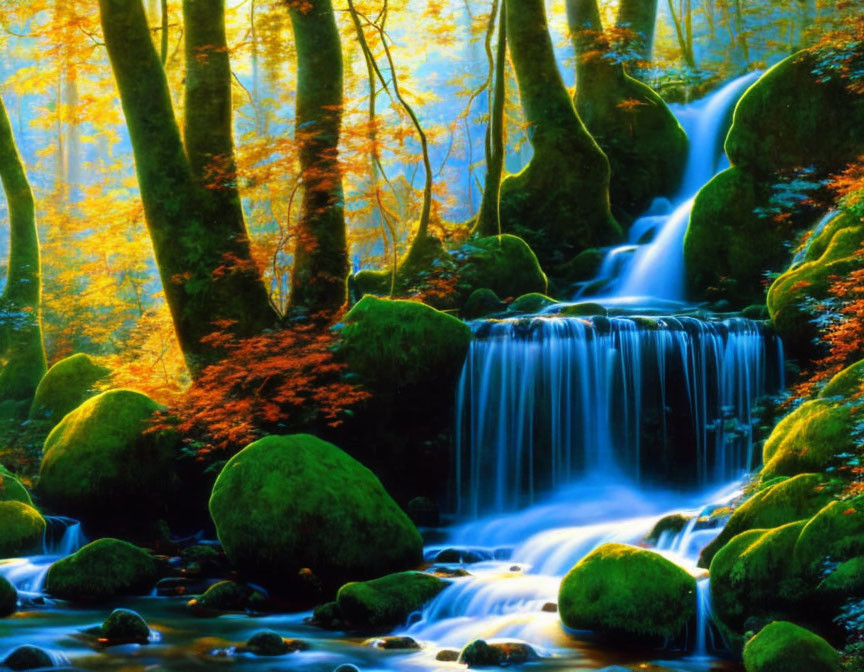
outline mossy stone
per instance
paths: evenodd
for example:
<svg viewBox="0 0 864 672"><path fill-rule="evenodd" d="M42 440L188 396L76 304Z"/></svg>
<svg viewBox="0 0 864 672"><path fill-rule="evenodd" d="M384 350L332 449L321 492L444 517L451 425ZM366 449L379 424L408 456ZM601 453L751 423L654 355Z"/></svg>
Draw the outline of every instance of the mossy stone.
<svg viewBox="0 0 864 672"><path fill-rule="evenodd" d="M801 520L809 519L831 500L831 496L826 490L826 478L817 474L801 474L792 478L784 480L768 488L762 489L737 508L719 535L703 549L699 559L699 566L707 568L717 551L738 534L753 529L770 529Z"/></svg>
<svg viewBox="0 0 864 672"><path fill-rule="evenodd" d="M192 610L200 613L213 612L238 612L245 611L264 599L264 595L245 584L229 581L219 581L211 586L201 595L191 600L187 605Z"/></svg>
<svg viewBox="0 0 864 672"><path fill-rule="evenodd" d="M18 595L15 587L4 577L0 576L0 618L6 617L14 614L17 610Z"/></svg>
<svg viewBox="0 0 864 672"><path fill-rule="evenodd" d="M819 396L822 398L831 398L836 397L846 399L850 399L859 396L862 391L862 382L864 382L864 360L861 360L843 370L834 376L825 386L821 391Z"/></svg>
<svg viewBox="0 0 864 672"><path fill-rule="evenodd" d="M59 361L50 368L42 379L37 388L29 413L30 420L48 420L52 428L67 414L79 406L85 401L96 394L95 386L101 381L105 380L112 374L109 369L98 364L89 356L81 352Z"/></svg>
<svg viewBox="0 0 864 672"><path fill-rule="evenodd" d="M817 578L826 576L825 568L831 563L840 563L864 556L864 495L851 500L831 502L820 510L804 527L794 549L796 565L809 577Z"/></svg>
<svg viewBox="0 0 864 672"><path fill-rule="evenodd" d="M784 621L777 621L766 626L757 635L747 642L742 655L746 672L832 672L840 672L840 655L829 643L817 635L792 623Z"/></svg>
<svg viewBox="0 0 864 672"><path fill-rule="evenodd" d="M103 623L100 629L100 634L102 638L113 644L118 643L137 643L144 644L149 642L150 630L145 620L137 612L126 609L115 609Z"/></svg>
<svg viewBox="0 0 864 672"><path fill-rule="evenodd" d="M46 528L46 521L35 508L19 501L0 501L0 558L8 558L24 556L41 549Z"/></svg>
<svg viewBox="0 0 864 672"><path fill-rule="evenodd" d="M74 554L51 565L46 578L46 591L54 597L79 602L107 600L122 595L142 595L151 592L157 578L156 562L147 551L121 540L106 538L88 544Z"/></svg>
<svg viewBox="0 0 864 672"><path fill-rule="evenodd" d="M608 543L601 546L581 560L564 578L559 591L558 608L563 623L570 628L591 630L620 637L673 639L682 634L688 622L696 614L696 581L690 574L662 556L646 550L622 544Z"/></svg>
<svg viewBox="0 0 864 672"><path fill-rule="evenodd" d="M0 501L17 501L33 507L32 499L28 490L20 481L8 472L0 471Z"/></svg>
<svg viewBox="0 0 864 672"><path fill-rule="evenodd" d="M356 627L369 627L373 628L390 627L405 624L411 614L422 609L425 605L447 587L447 582L431 574L420 572L402 572L382 577L371 581L349 583L341 587L337 595L337 603L341 616Z"/></svg>
<svg viewBox="0 0 864 672"><path fill-rule="evenodd" d="M466 298L472 291L483 288L492 290L497 296L506 299L534 292L543 293L548 292L548 280L535 254L525 241L514 235L505 234L500 236L493 236L469 240L453 252L459 271L459 289Z"/></svg>
<svg viewBox="0 0 864 672"><path fill-rule="evenodd" d="M541 312L544 309L556 303L552 298L540 293L531 293L519 297L512 302L508 307L508 312L524 314L533 314Z"/></svg>
<svg viewBox="0 0 864 672"><path fill-rule="evenodd" d="M18 671L50 668L55 666L55 661L50 653L38 647L30 645L23 645L14 649L3 661L3 665L12 670Z"/></svg>
<svg viewBox="0 0 864 672"><path fill-rule="evenodd" d="M473 320L482 318L495 313L499 313L505 311L507 306L492 289L482 288L472 292L463 306L461 312L461 317L466 320Z"/></svg>
<svg viewBox="0 0 864 672"><path fill-rule="evenodd" d="M419 565L422 560L422 540L414 524L389 496L376 476L361 464L333 445L310 435L300 434L287 436L269 436L248 446L227 463L215 483L210 501L210 510L223 549L234 564L255 579L278 588L290 588L300 569L307 568L327 585L335 587L351 580L363 580Z"/></svg>
<svg viewBox="0 0 864 672"><path fill-rule="evenodd" d="M160 518L178 486L175 464L178 437L172 433L148 431L153 416L161 407L144 394L130 390L117 389L105 392L86 401L66 416L52 431L45 442L38 486L38 491L48 506L83 520L98 528L121 534L138 525L142 526Z"/></svg>
<svg viewBox="0 0 864 672"><path fill-rule="evenodd" d="M399 300L388 300L366 295L346 316L341 333L342 340L339 351L351 371L359 376L363 384L378 393L393 394L398 390L427 388L436 381L454 380L460 371L472 337L471 329L458 319L419 302Z"/></svg>
<svg viewBox="0 0 864 672"><path fill-rule="evenodd" d="M837 454L854 448L853 432L855 423L852 410L848 405L829 399L815 399L804 403L778 423L764 445L762 478L766 480L779 476L793 476L798 474L823 471L830 466Z"/></svg>

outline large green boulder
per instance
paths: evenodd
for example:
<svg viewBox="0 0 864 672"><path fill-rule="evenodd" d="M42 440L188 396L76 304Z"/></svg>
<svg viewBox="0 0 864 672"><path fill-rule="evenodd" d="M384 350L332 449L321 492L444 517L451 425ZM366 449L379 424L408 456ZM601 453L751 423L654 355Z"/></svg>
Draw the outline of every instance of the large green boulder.
<svg viewBox="0 0 864 672"><path fill-rule="evenodd" d="M695 579L687 572L662 556L647 550L616 543L603 544L572 568L562 582L559 593L558 608L563 623L569 628L594 630L609 635L624 637L674 639L683 633L689 620L695 615L697 606Z"/></svg>
<svg viewBox="0 0 864 672"><path fill-rule="evenodd" d="M337 605L342 618L356 627L385 628L405 624L411 614L418 611L448 586L447 582L431 574L415 571L396 573L366 582L352 582L341 587L337 594Z"/></svg>
<svg viewBox="0 0 864 672"><path fill-rule="evenodd" d="M548 288L548 280L531 248L520 238L508 234L469 240L452 253L458 267L459 279L457 287L465 299L476 289L490 289L501 298L506 299L534 292L545 293Z"/></svg>
<svg viewBox="0 0 864 672"><path fill-rule="evenodd" d="M46 528L46 521L37 510L29 505L20 501L0 501L0 559L23 556L41 550Z"/></svg>
<svg viewBox="0 0 864 672"><path fill-rule="evenodd" d="M25 486L16 478L7 471L0 469L0 501L17 501L32 506L33 503L29 492Z"/></svg>
<svg viewBox="0 0 864 672"><path fill-rule="evenodd" d="M810 308L812 304L828 298L831 285L835 278L847 277L851 271L862 268L862 259L858 253L864 240L864 226L851 215L840 214L832 220L810 244L801 263L793 266L780 275L769 288L767 304L774 327L792 354L803 357L814 351L814 339L819 335Z"/></svg>
<svg viewBox="0 0 864 672"><path fill-rule="evenodd" d="M771 530L755 529L737 535L717 552L710 565L711 593L715 615L728 627L738 633L742 632L748 617L773 618L786 615L804 595L804 587L800 580L794 558L794 551L798 537L807 521L798 521Z"/></svg>
<svg viewBox="0 0 864 672"><path fill-rule="evenodd" d="M87 354L79 353L66 358L53 365L44 376L38 386L29 413L29 419L34 420L47 420L53 428L65 415L79 406L85 401L96 394L95 385L111 376L110 370L97 364Z"/></svg>
<svg viewBox="0 0 864 672"><path fill-rule="evenodd" d="M170 433L150 431L150 424L159 406L147 396L132 390L109 390L88 400L66 416L52 431L45 442L38 486L38 491L46 504L55 510L80 518L93 528L121 535L160 518L178 486L175 468L177 437Z"/></svg>
<svg viewBox="0 0 864 672"><path fill-rule="evenodd" d="M717 551L738 534L753 529L768 529L777 527L793 522L810 518L832 499L826 488L825 477L815 474L800 474L759 491L735 510L733 514L719 535L703 549L699 559L699 566L707 568Z"/></svg>
<svg viewBox="0 0 864 672"><path fill-rule="evenodd" d="M422 560L422 540L415 526L390 497L374 474L335 446L310 435L270 436L249 445L227 463L215 483L210 501L210 509L220 542L231 561L251 578L278 589L292 587L301 569L308 568L326 585L334 588L351 580L363 580L418 566Z"/></svg>
<svg viewBox="0 0 864 672"><path fill-rule="evenodd" d="M346 315L341 333L342 340L339 351L351 371L359 376L362 383L376 393L395 396L407 390L417 392L444 385L452 389L467 353L472 336L470 328L458 319L419 302L383 299L367 295Z"/></svg>
<svg viewBox="0 0 864 672"><path fill-rule="evenodd" d="M50 567L46 577L46 591L52 596L72 601L102 601L125 595L144 595L151 591L157 579L157 568L155 560L147 551L121 540L106 538L88 544L69 557L59 560Z"/></svg>
<svg viewBox="0 0 864 672"><path fill-rule="evenodd" d="M823 471L832 465L836 455L854 449L855 443L853 435L855 420L851 407L847 404L831 399L814 399L804 403L778 423L765 443L763 450L763 462L762 477L764 481L779 476L792 476L800 474Z"/></svg>
<svg viewBox="0 0 864 672"><path fill-rule="evenodd" d="M819 396L822 398L831 398L835 397L839 398L848 399L859 396L862 391L862 383L864 383L864 360L861 360L841 371L830 380L821 391Z"/></svg>
<svg viewBox="0 0 864 672"><path fill-rule="evenodd" d="M840 654L827 642L817 635L790 622L778 621L765 626L757 635L747 642L743 654L743 660L746 672L824 672L839 672L841 667L840 662Z"/></svg>

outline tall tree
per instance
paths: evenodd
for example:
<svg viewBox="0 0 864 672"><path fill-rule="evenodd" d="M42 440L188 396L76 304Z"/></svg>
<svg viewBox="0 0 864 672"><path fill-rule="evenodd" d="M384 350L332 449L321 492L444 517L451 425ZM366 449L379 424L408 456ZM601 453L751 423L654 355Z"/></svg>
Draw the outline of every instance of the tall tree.
<svg viewBox="0 0 864 672"><path fill-rule="evenodd" d="M621 0L617 16L617 26L631 31L633 36L629 46L641 63L647 65L652 59L658 0Z"/></svg>
<svg viewBox="0 0 864 672"><path fill-rule="evenodd" d="M295 134L300 146L300 160L304 191L299 224L295 235L294 258L289 309L293 311L332 312L341 307L347 300L347 278L349 271L344 210L344 196L338 149L341 130L343 101L343 67L341 42L331 0L287 0L296 46L298 70Z"/></svg>
<svg viewBox="0 0 864 672"><path fill-rule="evenodd" d="M21 158L17 150L9 118L2 100L0 100L0 175L7 202L10 226L10 242L6 286L0 298L0 360L2 367L0 374L0 401L30 401L46 369L46 364L41 325L41 273L39 240L36 224L34 199Z"/></svg>
<svg viewBox="0 0 864 672"><path fill-rule="evenodd" d="M568 261L582 249L614 242L621 236L620 228L611 215L608 190L610 173L609 162L580 119L560 74L548 26L543 0L506 0L507 36L529 137L534 153L529 165L520 173L504 180L501 190L501 217L504 230L524 237L546 267L554 273L554 266Z"/></svg>
<svg viewBox="0 0 864 672"><path fill-rule="evenodd" d="M192 139L188 157L174 115L165 72L151 37L142 0L100 0L102 27L133 146L140 192L162 282L180 344L193 376L222 352L204 338L219 328L228 328L239 337L251 336L275 324L277 318L252 255L242 215L237 204L230 136L230 71L225 47L212 48L202 42L224 36L224 0L184 0L184 9L191 21L187 68L191 84L186 103L197 108L186 128ZM216 122L217 128L197 129L196 124ZM216 205L228 203L223 212ZM206 165L208 157L216 163Z"/></svg>

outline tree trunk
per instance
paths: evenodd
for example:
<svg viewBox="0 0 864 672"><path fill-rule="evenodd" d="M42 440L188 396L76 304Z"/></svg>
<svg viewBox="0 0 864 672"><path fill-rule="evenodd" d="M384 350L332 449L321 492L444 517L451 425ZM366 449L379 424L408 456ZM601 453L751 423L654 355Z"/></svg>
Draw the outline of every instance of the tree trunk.
<svg viewBox="0 0 864 672"><path fill-rule="evenodd" d="M345 304L347 296L346 283L349 270L344 213L344 199L338 149L341 130L343 98L343 64L340 38L330 0L290 0L289 7L298 60L298 76L295 133L300 146L300 159L304 191L299 227L296 233L289 310L313 313L335 311Z"/></svg>
<svg viewBox="0 0 864 672"><path fill-rule="evenodd" d="M534 154L527 168L517 175L507 178L502 185L501 211L503 230L523 236L547 268L566 262L583 249L615 242L621 235L619 226L611 216L608 191L610 172L608 160L579 118L559 72L547 22L543 0L506 0L507 38L519 88L521 102Z"/></svg>
<svg viewBox="0 0 864 672"><path fill-rule="evenodd" d="M644 68L652 59L658 0L621 0L617 16L617 27L626 28L634 33L634 38L630 45Z"/></svg>
<svg viewBox="0 0 864 672"><path fill-rule="evenodd" d="M682 58L688 67L692 70L697 70L697 66L692 48L692 43L688 41L685 27L682 23L682 20L686 20L686 17L679 17L675 12L673 0L668 0L668 6L681 52Z"/></svg>
<svg viewBox="0 0 864 672"><path fill-rule="evenodd" d="M239 337L251 336L275 324L276 317L251 254L245 230L235 217L213 217L211 190L198 182L187 158L173 111L165 73L152 41L141 0L100 0L103 33L117 83L134 151L139 185L148 226L167 301L187 364L194 375L221 355L221 350L201 340L215 331L228 329ZM199 142L198 153L215 155L224 150L223 146L209 150ZM222 76L231 74L223 68Z"/></svg>
<svg viewBox="0 0 864 672"><path fill-rule="evenodd" d="M22 161L16 147L10 122L4 105L0 100L0 175L7 200L10 224L10 244L6 286L0 299L0 335L2 367L0 374L0 401L30 401L47 367L41 328L41 277L39 241L35 217L35 203Z"/></svg>
<svg viewBox="0 0 864 672"><path fill-rule="evenodd" d="M502 0L500 12L497 49L490 112L487 169L483 194L477 221L476 232L481 236L497 235L501 233L500 206L500 191L505 159L504 119L506 96L506 60L507 48L506 9L504 0Z"/></svg>

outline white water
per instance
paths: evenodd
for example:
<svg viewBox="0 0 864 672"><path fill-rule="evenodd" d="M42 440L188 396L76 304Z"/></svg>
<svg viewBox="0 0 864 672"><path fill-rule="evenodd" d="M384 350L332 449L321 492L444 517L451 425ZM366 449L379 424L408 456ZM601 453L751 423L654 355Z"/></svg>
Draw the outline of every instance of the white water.
<svg viewBox="0 0 864 672"><path fill-rule="evenodd" d="M684 278L684 241L694 200L699 190L716 174L729 165L722 148L722 143L732 109L746 89L758 79L760 73L753 72L733 80L714 93L691 104L670 106L690 139L690 148L682 184L676 197L671 200L658 199L648 212L634 223L630 230L628 243L610 250L596 280L606 283L599 296L591 299L603 302L652 303L658 301L684 302L686 298ZM650 243L638 246L638 242L653 231L654 237Z"/></svg>

